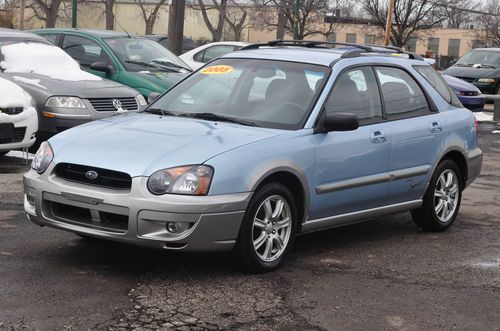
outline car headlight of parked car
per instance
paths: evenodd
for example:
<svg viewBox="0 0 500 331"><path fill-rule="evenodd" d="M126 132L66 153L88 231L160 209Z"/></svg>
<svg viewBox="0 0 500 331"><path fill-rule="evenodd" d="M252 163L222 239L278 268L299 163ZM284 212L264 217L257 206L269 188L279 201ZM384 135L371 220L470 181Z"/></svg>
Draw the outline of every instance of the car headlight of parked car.
<svg viewBox="0 0 500 331"><path fill-rule="evenodd" d="M45 141L40 146L34 158L33 159L31 166L38 174L42 174L48 167L52 161L53 159L54 154L52 149L49 143Z"/></svg>
<svg viewBox="0 0 500 331"><path fill-rule="evenodd" d="M86 108L86 107L80 98L76 97L66 96L55 96L49 98L46 103L47 108L48 107L59 108Z"/></svg>
<svg viewBox="0 0 500 331"><path fill-rule="evenodd" d="M487 83L491 84L496 82L497 81L493 78L480 78L479 77L478 82L483 83Z"/></svg>
<svg viewBox="0 0 500 331"><path fill-rule="evenodd" d="M146 100L143 95L140 94L136 96L136 100L139 106L146 106L148 105Z"/></svg>
<svg viewBox="0 0 500 331"><path fill-rule="evenodd" d="M147 185L150 192L156 195L171 194L202 195L207 195L213 175L213 168L205 165L195 165L193 166L185 166L160 170L152 174L148 180Z"/></svg>

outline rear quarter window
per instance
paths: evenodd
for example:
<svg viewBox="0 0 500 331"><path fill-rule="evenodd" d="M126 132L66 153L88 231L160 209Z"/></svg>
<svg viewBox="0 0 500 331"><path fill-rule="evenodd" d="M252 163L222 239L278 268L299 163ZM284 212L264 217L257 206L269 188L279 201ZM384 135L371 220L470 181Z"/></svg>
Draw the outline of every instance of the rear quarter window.
<svg viewBox="0 0 500 331"><path fill-rule="evenodd" d="M453 99L454 94L441 76L441 75L436 72L432 67L428 66L414 66L415 70L426 79L427 82L434 87L434 88L441 96L446 101L451 104L454 104L454 97Z"/></svg>

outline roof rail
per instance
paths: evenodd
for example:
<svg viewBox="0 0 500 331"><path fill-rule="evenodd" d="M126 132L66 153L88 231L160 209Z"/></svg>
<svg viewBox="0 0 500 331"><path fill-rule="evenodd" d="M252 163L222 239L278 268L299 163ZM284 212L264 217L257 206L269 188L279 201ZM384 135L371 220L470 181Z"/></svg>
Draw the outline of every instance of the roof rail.
<svg viewBox="0 0 500 331"><path fill-rule="evenodd" d="M277 40L273 40L268 42L251 44L241 48L240 50L248 50L257 49L261 47L289 46L293 46L311 48L328 48L321 45L346 46L355 48L355 49L347 51L340 57L345 58L349 58L361 56L361 54L367 53L379 53L384 52L383 49L388 50L384 53L388 53L391 51L395 51L399 54L406 54L410 59L423 60L423 58L419 55L414 53L406 52L401 48L392 46L372 45L365 45L354 43L331 42L325 41L292 40L284 40L281 39Z"/></svg>

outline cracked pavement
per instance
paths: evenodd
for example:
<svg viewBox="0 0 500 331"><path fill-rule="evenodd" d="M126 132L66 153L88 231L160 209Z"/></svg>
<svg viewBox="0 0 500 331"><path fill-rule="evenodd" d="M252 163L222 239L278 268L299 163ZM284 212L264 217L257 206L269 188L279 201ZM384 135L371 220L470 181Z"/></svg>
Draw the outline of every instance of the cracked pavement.
<svg viewBox="0 0 500 331"><path fill-rule="evenodd" d="M179 330L235 329L248 330L333 330L342 329L357 330L376 329L399 330L500 330L500 175L500 134L493 134L492 130L500 130L500 125L483 123L481 127L480 145L485 153L482 175L464 194L461 210L457 221L449 231L442 233L425 233L418 230L407 213L378 218L362 223L298 237L293 251L283 268L275 272L260 275L246 274L236 267L230 254L193 254L158 251L98 240L83 239L73 234L37 226L27 222L22 210L22 172L26 169L21 160L9 157L0 158L0 330L34 329Z"/></svg>

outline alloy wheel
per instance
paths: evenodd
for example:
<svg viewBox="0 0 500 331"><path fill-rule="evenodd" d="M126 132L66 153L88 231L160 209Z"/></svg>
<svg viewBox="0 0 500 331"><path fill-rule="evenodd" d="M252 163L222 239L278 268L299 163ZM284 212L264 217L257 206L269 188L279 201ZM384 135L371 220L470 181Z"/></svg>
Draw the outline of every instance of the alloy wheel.
<svg viewBox="0 0 500 331"><path fill-rule="evenodd" d="M446 169L439 177L436 183L434 194L434 202L435 212L437 217L441 223L446 223L452 218L454 214L458 204L459 194L459 184L458 178L455 172L450 169Z"/></svg>
<svg viewBox="0 0 500 331"><path fill-rule="evenodd" d="M260 205L254 217L252 232L252 239L255 252L261 261L270 262L279 258L285 250L289 242L292 229L292 214L287 201L282 197L278 195L274 195L265 199Z"/></svg>

